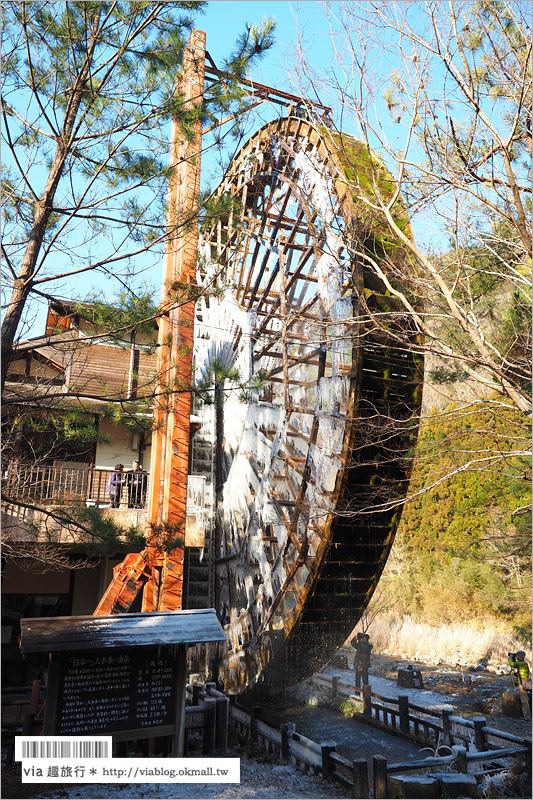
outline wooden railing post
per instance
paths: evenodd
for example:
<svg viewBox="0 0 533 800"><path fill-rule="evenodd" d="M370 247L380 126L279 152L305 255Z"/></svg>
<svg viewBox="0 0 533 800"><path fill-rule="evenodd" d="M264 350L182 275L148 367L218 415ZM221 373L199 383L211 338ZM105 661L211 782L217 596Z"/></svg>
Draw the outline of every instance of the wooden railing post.
<svg viewBox="0 0 533 800"><path fill-rule="evenodd" d="M192 706L198 706L200 698L199 695L204 693L205 689L204 684L200 683L197 683L192 686Z"/></svg>
<svg viewBox="0 0 533 800"><path fill-rule="evenodd" d="M379 799L387 798L388 793L387 778L387 761L385 757L380 755L375 755L373 758L373 769L374 791L374 798Z"/></svg>
<svg viewBox="0 0 533 800"><path fill-rule="evenodd" d="M464 774L468 774L467 758L466 756L467 752L465 747L461 746L453 746L453 751L455 755L455 765L456 771Z"/></svg>
<svg viewBox="0 0 533 800"><path fill-rule="evenodd" d="M478 717L473 720L474 730L474 742L476 750L480 752L484 750L484 736L483 729L486 725L486 718L482 717Z"/></svg>
<svg viewBox="0 0 533 800"><path fill-rule="evenodd" d="M260 708L261 707L257 706L252 709L250 713L251 729L251 740L256 744L258 740L257 719L260 712Z"/></svg>
<svg viewBox="0 0 533 800"><path fill-rule="evenodd" d="M229 699L226 697L215 697L216 709L216 734L215 749L225 755L227 748L228 723L229 719Z"/></svg>
<svg viewBox="0 0 533 800"><path fill-rule="evenodd" d="M367 800L369 796L368 771L368 762L364 759L355 759L352 763L353 788L352 797L355 798L363 798Z"/></svg>
<svg viewBox="0 0 533 800"><path fill-rule="evenodd" d="M400 729L403 733L409 734L410 730L409 715L409 700L408 696L399 696L398 699L399 707Z"/></svg>
<svg viewBox="0 0 533 800"><path fill-rule="evenodd" d="M323 777L327 779L330 775L332 771L331 767L330 758L330 753L335 751L336 747L336 742L330 741L325 741L320 743L321 749L322 767L322 771Z"/></svg>
<svg viewBox="0 0 533 800"><path fill-rule="evenodd" d="M449 746L453 744L452 732L450 718L453 713L453 709L442 709L442 715L443 737L443 743Z"/></svg>
<svg viewBox="0 0 533 800"><path fill-rule="evenodd" d="M206 697L203 704L204 710L203 748L203 754L206 755L211 753L215 750L216 734L216 702L215 698Z"/></svg>
<svg viewBox="0 0 533 800"><path fill-rule="evenodd" d="M371 685L365 685L362 690L363 702L363 714L368 716L372 716L371 701Z"/></svg>
<svg viewBox="0 0 533 800"><path fill-rule="evenodd" d="M41 685L41 680L34 680L32 683L32 691L30 705L30 710L33 714L37 714L39 708L39 704Z"/></svg>
<svg viewBox="0 0 533 800"><path fill-rule="evenodd" d="M34 712L26 712L23 719L22 734L24 735L33 736L33 728L35 716Z"/></svg>
<svg viewBox="0 0 533 800"><path fill-rule="evenodd" d="M283 760L287 761L290 757L290 736L295 732L296 728L295 723L284 723L280 726L281 736L281 756Z"/></svg>
<svg viewBox="0 0 533 800"><path fill-rule="evenodd" d="M531 785L532 779L532 745L531 741L523 743L526 749L525 758L525 763L527 775L528 784Z"/></svg>
<svg viewBox="0 0 533 800"><path fill-rule="evenodd" d="M332 681L331 685L332 689L332 700L335 700L338 694L338 683L341 677L337 676L332 676Z"/></svg>

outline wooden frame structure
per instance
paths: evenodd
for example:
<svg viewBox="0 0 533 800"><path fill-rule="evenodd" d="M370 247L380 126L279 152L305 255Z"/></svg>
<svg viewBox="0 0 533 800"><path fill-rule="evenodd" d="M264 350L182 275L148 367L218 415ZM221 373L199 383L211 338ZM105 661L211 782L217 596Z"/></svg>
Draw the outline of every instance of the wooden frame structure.
<svg viewBox="0 0 533 800"><path fill-rule="evenodd" d="M393 178L360 141L332 129L329 109L251 82L253 105L268 98L288 108L288 115L260 128L236 156L217 192L230 210L205 227L199 244L197 223L201 132L198 122L194 143L179 142L177 128L173 126L171 164L177 165L170 187L168 224L172 234L166 253L160 339L161 400L155 414L149 520L154 535L144 554L130 555L116 571L115 581L95 613L124 609L120 600L144 581L143 611L181 607L184 550L163 553L158 535L165 526L178 530L186 523L187 471L199 474L189 453L191 396L194 392L195 431L200 427L211 451L205 476L213 508L216 610L228 639L228 652L221 666L221 681L229 692L271 690L315 672L345 640L368 604L392 545L409 479L421 399L423 370L419 335L383 280L383 271L400 290L409 291L409 272L417 268L406 249L390 238L387 221L360 198L394 196ZM193 30L184 62L184 77L180 87L188 104L201 100L205 71L211 80L220 76L210 59L205 68L205 34ZM393 210L405 230L410 226L400 199ZM201 404L202 395L211 395L212 403Z"/></svg>
<svg viewBox="0 0 533 800"><path fill-rule="evenodd" d="M406 250L389 244L385 220L370 215L357 198L362 183L391 192L392 179L361 142L332 131L321 117L311 114L285 117L261 127L240 151L218 191L233 198L233 208L206 231L201 238L198 283L205 290L196 307L195 358L198 388L222 367L237 374L240 390L228 380L215 394L216 511L215 524L216 608L230 642L221 677L227 690L238 693L265 685L266 693L314 672L344 641L364 611L382 571L396 531L409 478L421 396L423 364L417 353L418 335L371 265L377 258L384 269L405 276L411 267ZM395 282L405 289L406 277Z"/></svg>

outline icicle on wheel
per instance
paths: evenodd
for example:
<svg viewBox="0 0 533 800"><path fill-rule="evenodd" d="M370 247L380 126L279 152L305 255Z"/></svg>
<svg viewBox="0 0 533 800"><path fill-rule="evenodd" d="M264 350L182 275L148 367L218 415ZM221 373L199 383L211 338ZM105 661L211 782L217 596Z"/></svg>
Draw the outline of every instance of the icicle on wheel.
<svg viewBox="0 0 533 800"><path fill-rule="evenodd" d="M384 192L394 190L391 177L360 142L304 119L289 115L259 129L237 155L217 193L233 198L226 216L203 224L197 282L206 291L196 305L194 362L197 386L205 388L211 402L196 402L195 414L213 415L215 604L228 639L228 651L221 669L225 690L235 694L266 683L270 691L309 675L329 659L353 629L371 597L392 544L408 482L421 393L422 363L416 352L416 333L407 331L408 322L364 255L385 264L409 265L409 254L388 242L385 225L374 218L355 195L366 190L376 174Z"/></svg>

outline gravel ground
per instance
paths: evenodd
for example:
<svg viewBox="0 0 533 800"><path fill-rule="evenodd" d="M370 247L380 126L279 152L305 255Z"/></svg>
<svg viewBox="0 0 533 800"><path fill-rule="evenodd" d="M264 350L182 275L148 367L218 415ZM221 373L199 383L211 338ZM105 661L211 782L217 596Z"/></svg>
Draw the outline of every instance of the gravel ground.
<svg viewBox="0 0 533 800"><path fill-rule="evenodd" d="M266 761L252 759L237 752L227 754L232 757L241 757L241 784L224 784L216 783L200 784L168 783L154 784L99 784L69 785L51 792L50 785L22 785L31 793L17 794L12 796L44 800L48 798L86 798L92 800L111 800L118 797L127 800L146 798L153 800L208 800L245 798L267 800L279 799L288 800L306 798L345 798L350 796L340 788L318 777L309 776L296 771L294 767ZM3 794L3 800L9 800L9 795Z"/></svg>

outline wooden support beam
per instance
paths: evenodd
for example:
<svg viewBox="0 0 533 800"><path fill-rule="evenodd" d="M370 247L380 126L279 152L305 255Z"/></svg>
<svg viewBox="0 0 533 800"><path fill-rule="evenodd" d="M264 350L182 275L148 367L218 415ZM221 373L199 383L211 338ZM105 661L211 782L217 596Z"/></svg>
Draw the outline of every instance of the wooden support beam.
<svg viewBox="0 0 533 800"><path fill-rule="evenodd" d="M169 185L167 232L163 270L164 313L160 316L158 359L160 382L159 401L154 409L154 423L152 441L152 472L148 508L148 538L158 526L170 525L185 535L190 423L194 317L194 297L177 305L172 288L178 284L194 287L198 241L197 221L199 198L201 142L202 131L200 119L194 125L194 139L189 142L182 137L177 121L172 120L170 165L173 169ZM158 549L158 542L152 541L146 549L154 566L154 575L145 588L142 611L176 610L181 608L183 573L183 548L164 555ZM203 95L205 54L205 32L192 29L183 57L183 79L175 88L184 98L185 106L192 108L201 103Z"/></svg>

